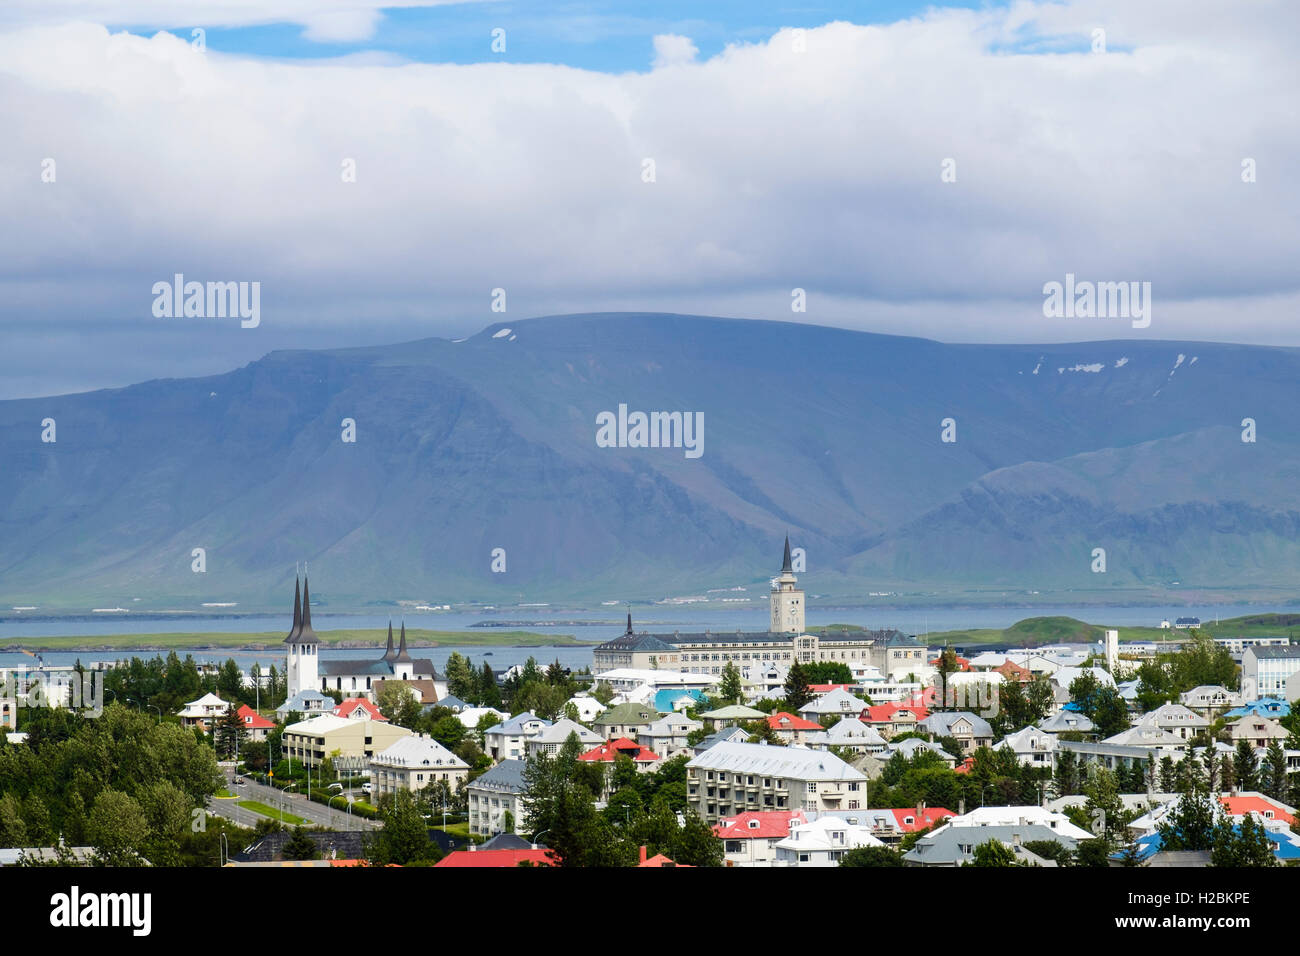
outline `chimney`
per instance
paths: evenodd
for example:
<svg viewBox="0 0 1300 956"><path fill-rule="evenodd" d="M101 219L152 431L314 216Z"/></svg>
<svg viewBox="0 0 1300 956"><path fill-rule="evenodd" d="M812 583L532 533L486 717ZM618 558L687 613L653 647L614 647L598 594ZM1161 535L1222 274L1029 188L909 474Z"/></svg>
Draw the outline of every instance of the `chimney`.
<svg viewBox="0 0 1300 956"><path fill-rule="evenodd" d="M964 798L959 798L958 805L959 809L958 812L958 816L965 816L965 802Z"/></svg>
<svg viewBox="0 0 1300 956"><path fill-rule="evenodd" d="M925 806L924 801L917 801L915 813L918 823L923 817L923 811Z"/></svg>
<svg viewBox="0 0 1300 956"><path fill-rule="evenodd" d="M643 845L639 849L639 856L640 858L639 862L643 864L647 861L647 847Z"/></svg>

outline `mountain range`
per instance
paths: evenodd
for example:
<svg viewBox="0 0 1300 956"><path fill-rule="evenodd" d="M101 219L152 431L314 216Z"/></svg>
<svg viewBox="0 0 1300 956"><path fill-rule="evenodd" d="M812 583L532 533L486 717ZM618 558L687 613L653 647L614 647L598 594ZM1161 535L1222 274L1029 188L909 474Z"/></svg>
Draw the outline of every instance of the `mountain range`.
<svg viewBox="0 0 1300 956"><path fill-rule="evenodd" d="M806 554L805 588L846 603L873 592L960 594L1070 592L1079 600L1204 589L1289 592L1300 571L1300 351L1287 348L1143 340L1057 345L962 345L799 324L664 314L589 314L500 322L465 340L429 339L389 346L325 351L280 351L226 374L0 404L0 600L9 605L191 607L210 601L282 608L298 561L309 562L314 592L335 608L393 602L651 600L738 585L759 597L779 565L784 535ZM632 418L636 412L681 412L703 422L698 458L680 447L638 447L632 430L598 443L598 415ZM41 441L46 418L55 420L55 442ZM195 548L203 548L205 571L193 571Z"/></svg>

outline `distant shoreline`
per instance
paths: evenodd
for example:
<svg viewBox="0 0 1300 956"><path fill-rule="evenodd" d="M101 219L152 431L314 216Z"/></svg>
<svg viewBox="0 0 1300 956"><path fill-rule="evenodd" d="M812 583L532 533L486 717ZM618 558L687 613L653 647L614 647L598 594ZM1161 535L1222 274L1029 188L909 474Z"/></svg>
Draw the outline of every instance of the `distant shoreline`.
<svg viewBox="0 0 1300 956"><path fill-rule="evenodd" d="M259 631L255 633L191 633L22 637L0 639L0 650L79 652L199 650L208 651L266 651L283 647L284 634ZM599 642L581 641L566 634L543 634L525 631L492 632L436 631L407 628L407 647L414 649L452 646L511 647L537 647L594 646ZM382 649L386 645L387 631L379 629L322 631L317 633L321 646L332 649Z"/></svg>

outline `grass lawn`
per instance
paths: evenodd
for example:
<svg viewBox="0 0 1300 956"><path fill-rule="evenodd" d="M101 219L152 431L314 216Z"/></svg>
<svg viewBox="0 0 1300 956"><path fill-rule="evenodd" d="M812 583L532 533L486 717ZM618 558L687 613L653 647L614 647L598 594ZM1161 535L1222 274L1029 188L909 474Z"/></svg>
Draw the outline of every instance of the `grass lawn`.
<svg viewBox="0 0 1300 956"><path fill-rule="evenodd" d="M233 799L236 795L223 787L216 792L215 797L222 799Z"/></svg>
<svg viewBox="0 0 1300 956"><path fill-rule="evenodd" d="M306 820L293 814L279 810L257 801L245 800L239 802L237 806L290 825L305 825Z"/></svg>

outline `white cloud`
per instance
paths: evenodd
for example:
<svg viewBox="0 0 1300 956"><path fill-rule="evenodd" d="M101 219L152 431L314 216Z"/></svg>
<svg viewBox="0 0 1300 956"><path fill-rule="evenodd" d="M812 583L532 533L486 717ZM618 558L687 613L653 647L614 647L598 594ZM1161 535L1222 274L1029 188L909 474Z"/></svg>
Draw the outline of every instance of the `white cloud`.
<svg viewBox="0 0 1300 956"><path fill-rule="evenodd" d="M6 0L0 7L0 25L48 25L72 22L89 22L115 26L147 26L154 29L236 27L277 23L296 23L304 26L304 37L319 42L340 42L364 40L371 37L384 9L430 7L478 0L332 0L327 4L319 0L117 0Z"/></svg>
<svg viewBox="0 0 1300 956"><path fill-rule="evenodd" d="M254 355L283 332L302 348L373 336L461 335L508 317L490 312L491 289L507 289L511 320L556 312L656 309L807 321L964 341L1075 341L1139 337L1299 343L1297 275L1300 127L1292 123L1300 6L1275 6L1266 17L1246 17L1211 0L1187 0L1185 14L1158 22L1120 0L981 11L940 11L882 28L836 23L808 31L807 54L794 53L788 32L668 69L610 75L558 66L398 64L362 57L320 62L270 62L199 51L168 33L145 38L82 23L0 31L0 200L9 228L0 231L0 323L95 342L125 368L147 349L116 349L106 329L158 336L149 308L151 283L171 276L262 281L262 328L229 339ZM1122 320L1043 319L1041 286L1070 272L1093 281L1152 281L1153 325L1138 331ZM1040 56L989 50L1032 29L1085 38L1094 23L1107 23L1109 53ZM790 313L790 289L807 289L808 313ZM1241 183L1240 160L1257 159L1259 182ZM218 347L183 360L233 364ZM57 182L41 183L41 160L57 160ZM940 181L943 159L955 159L957 182ZM343 160L356 160L357 182L341 181ZM645 157L656 160L656 182L640 180ZM24 359L0 357L0 378Z"/></svg>
<svg viewBox="0 0 1300 956"><path fill-rule="evenodd" d="M655 53L653 68L658 69L668 66L679 65L694 61L698 53L698 49L689 37L671 34L656 35L653 39L653 45Z"/></svg>

